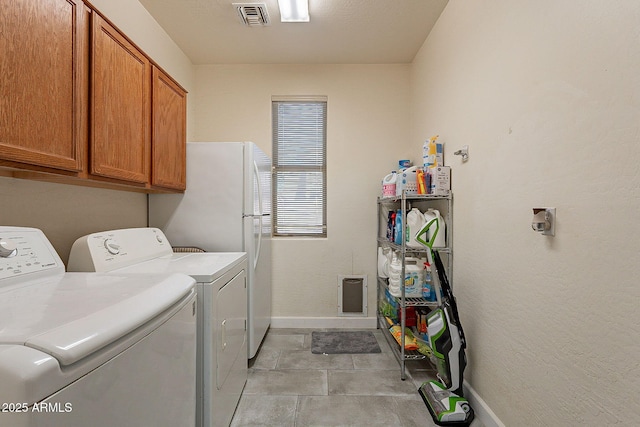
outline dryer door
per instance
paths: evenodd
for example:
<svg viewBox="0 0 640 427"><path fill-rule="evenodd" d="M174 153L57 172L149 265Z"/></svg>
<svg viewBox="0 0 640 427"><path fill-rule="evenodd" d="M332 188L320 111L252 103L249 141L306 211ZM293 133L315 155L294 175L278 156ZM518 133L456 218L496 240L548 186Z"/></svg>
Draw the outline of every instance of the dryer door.
<svg viewBox="0 0 640 427"><path fill-rule="evenodd" d="M244 269L218 290L216 301L216 317L218 330L216 350L217 354L216 384L219 391L226 387L235 388L234 384L226 384L230 382L242 381L241 391L246 377L247 361L246 334L247 304L246 273Z"/></svg>

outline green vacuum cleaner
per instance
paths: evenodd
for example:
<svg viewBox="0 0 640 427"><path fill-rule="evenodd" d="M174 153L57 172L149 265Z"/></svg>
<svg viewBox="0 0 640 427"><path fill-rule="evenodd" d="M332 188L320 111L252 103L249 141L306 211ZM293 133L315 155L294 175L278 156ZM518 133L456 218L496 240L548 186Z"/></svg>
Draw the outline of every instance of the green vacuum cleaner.
<svg viewBox="0 0 640 427"><path fill-rule="evenodd" d="M466 344L464 334L459 317L456 302L444 270L444 266L438 252L431 250L433 239L429 242L422 242L428 246L427 257L430 265L435 265L440 286L442 290L442 296L438 298L440 305L427 316L427 325L430 343L433 354L431 360L437 368L437 376L439 381L431 381L425 382L419 387L418 391L425 403L435 423L441 426L469 426L474 417L474 412L468 401L463 395L463 373L466 366L466 359L465 352Z"/></svg>

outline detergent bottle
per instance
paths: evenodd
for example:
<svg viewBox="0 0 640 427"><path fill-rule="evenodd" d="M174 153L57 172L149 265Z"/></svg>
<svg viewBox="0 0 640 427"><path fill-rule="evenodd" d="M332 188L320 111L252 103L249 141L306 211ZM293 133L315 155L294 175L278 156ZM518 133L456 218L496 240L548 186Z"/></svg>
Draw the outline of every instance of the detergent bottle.
<svg viewBox="0 0 640 427"><path fill-rule="evenodd" d="M398 257L397 253L394 250L392 257L388 270L389 281L389 285L388 289L390 294L395 297L401 297L401 275L402 265L401 261Z"/></svg>
<svg viewBox="0 0 640 427"><path fill-rule="evenodd" d="M398 209L396 213L395 220L394 241L395 244L400 245L402 244L402 234L403 230L402 225L402 210Z"/></svg>
<svg viewBox="0 0 640 427"><path fill-rule="evenodd" d="M446 225L443 218L438 210L432 208L428 208L428 210L424 214L425 223L428 223L433 220L436 219L438 222L436 226L435 222L430 226L427 233L426 240L430 241L432 238L437 229L437 234L435 235L435 239L433 243L433 247L446 247L445 231Z"/></svg>
<svg viewBox="0 0 640 427"><path fill-rule="evenodd" d="M388 215L387 224L386 236L387 240L393 242L395 238L395 229L394 231L395 225L395 218L396 214L394 210L390 211L389 211Z"/></svg>
<svg viewBox="0 0 640 427"><path fill-rule="evenodd" d="M424 271L421 260L417 258L407 257L405 260L405 278L404 282L405 290L405 297L410 298L420 298L423 294L423 285L424 281L423 277Z"/></svg>
<svg viewBox="0 0 640 427"><path fill-rule="evenodd" d="M414 247L422 247L422 245L416 240L415 236L418 231L423 227L425 223L425 219L423 213L419 209L414 207L407 215L406 221L407 225L406 224L407 234L406 241L407 246Z"/></svg>
<svg viewBox="0 0 640 427"><path fill-rule="evenodd" d="M389 274L389 264L391 260L391 249L389 248L378 247L378 258L377 262L378 276L381 278L388 278Z"/></svg>

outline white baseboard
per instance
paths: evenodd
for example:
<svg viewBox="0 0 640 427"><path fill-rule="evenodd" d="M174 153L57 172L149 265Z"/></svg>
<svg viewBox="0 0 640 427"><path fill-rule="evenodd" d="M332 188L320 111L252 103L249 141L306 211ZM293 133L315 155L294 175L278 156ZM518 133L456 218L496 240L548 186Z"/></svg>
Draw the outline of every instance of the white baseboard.
<svg viewBox="0 0 640 427"><path fill-rule="evenodd" d="M315 328L322 329L326 328L345 329L373 329L377 328L377 319L374 317L271 317L271 328Z"/></svg>
<svg viewBox="0 0 640 427"><path fill-rule="evenodd" d="M474 411L476 419L480 420L485 427L506 427L504 425L486 403L479 395L469 384L467 381L463 381L463 386L464 396L466 397Z"/></svg>

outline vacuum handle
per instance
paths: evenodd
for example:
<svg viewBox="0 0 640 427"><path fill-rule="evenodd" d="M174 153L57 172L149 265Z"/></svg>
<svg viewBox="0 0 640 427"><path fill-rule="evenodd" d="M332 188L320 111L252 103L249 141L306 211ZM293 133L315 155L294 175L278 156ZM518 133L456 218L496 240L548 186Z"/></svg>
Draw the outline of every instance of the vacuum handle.
<svg viewBox="0 0 640 427"><path fill-rule="evenodd" d="M462 348L466 348L466 341L460 320L456 302L450 285L444 269L444 266L438 251L433 251L433 256L441 287L445 297L445 303L450 306L453 319L457 326L460 334Z"/></svg>

